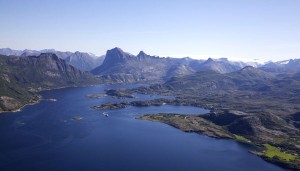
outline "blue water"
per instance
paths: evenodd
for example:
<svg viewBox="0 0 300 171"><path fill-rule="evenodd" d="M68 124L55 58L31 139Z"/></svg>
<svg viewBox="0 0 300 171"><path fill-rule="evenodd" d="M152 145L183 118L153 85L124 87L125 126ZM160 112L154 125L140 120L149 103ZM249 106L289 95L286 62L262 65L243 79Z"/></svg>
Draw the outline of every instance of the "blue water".
<svg viewBox="0 0 300 171"><path fill-rule="evenodd" d="M102 112L90 109L90 106L97 105L107 102L114 102L123 101L119 99L106 98L92 99L84 95L102 92L106 89L124 87L120 85L112 86L99 86L79 88L68 88L42 92L43 98L56 98L57 102L42 101L38 104L25 107L21 112L0 114L0 171L63 171L67 170L74 171L190 171L216 171L221 170L240 171L282 171L283 169L271 164L247 152L251 147L229 140L215 139L193 133L186 133L165 124L135 119L138 116L149 113L168 112L173 112L185 114L200 114L208 111L195 107L173 106L166 105L158 107L130 107L123 109L107 111L110 117L103 116ZM148 96L142 95L138 100L158 98L158 96ZM82 116L82 120L78 121L71 119L75 116ZM135 85L128 85L129 88Z"/></svg>

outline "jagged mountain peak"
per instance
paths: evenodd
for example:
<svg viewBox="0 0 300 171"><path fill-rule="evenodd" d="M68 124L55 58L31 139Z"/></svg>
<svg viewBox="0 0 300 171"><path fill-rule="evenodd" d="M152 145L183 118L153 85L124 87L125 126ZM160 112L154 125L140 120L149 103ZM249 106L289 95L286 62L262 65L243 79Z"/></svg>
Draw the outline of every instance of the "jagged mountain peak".
<svg viewBox="0 0 300 171"><path fill-rule="evenodd" d="M74 53L77 55L82 53L78 51L77 51Z"/></svg>
<svg viewBox="0 0 300 171"><path fill-rule="evenodd" d="M74 56L75 55L75 56L88 58L92 58L90 54L89 56L89 53L77 51L74 53L74 55L70 55L70 56Z"/></svg>
<svg viewBox="0 0 300 171"><path fill-rule="evenodd" d="M300 59L290 59L288 63L287 62L288 65L295 64L300 64Z"/></svg>
<svg viewBox="0 0 300 171"><path fill-rule="evenodd" d="M239 71L252 71L256 69L255 67L251 66L246 66Z"/></svg>
<svg viewBox="0 0 300 171"><path fill-rule="evenodd" d="M130 54L125 52L121 49L117 47L116 47L112 49L107 51L105 60L104 60L103 64L108 63L110 64L115 63L124 62L132 57L133 57L135 56L131 55Z"/></svg>
<svg viewBox="0 0 300 171"><path fill-rule="evenodd" d="M245 66L245 67L241 69L238 71L235 72L242 73L248 73L263 74L268 74L266 72L258 68L256 68L252 66Z"/></svg>
<svg viewBox="0 0 300 171"><path fill-rule="evenodd" d="M238 75L244 79L262 79L266 80L270 79L274 77L275 76L262 70L254 67L252 66L247 66L243 68L236 72L231 73L231 75Z"/></svg>
<svg viewBox="0 0 300 171"><path fill-rule="evenodd" d="M117 47L114 48L107 51L108 52L121 53L125 53L121 48Z"/></svg>
<svg viewBox="0 0 300 171"><path fill-rule="evenodd" d="M215 62L212 58L208 58L206 62L207 63Z"/></svg>
<svg viewBox="0 0 300 171"><path fill-rule="evenodd" d="M138 55L136 56L140 57L147 56L147 55L144 51L140 51Z"/></svg>
<svg viewBox="0 0 300 171"><path fill-rule="evenodd" d="M127 55L129 55L129 54L124 52L121 48L116 47L107 51L106 56L110 58L115 57L123 58L124 57Z"/></svg>

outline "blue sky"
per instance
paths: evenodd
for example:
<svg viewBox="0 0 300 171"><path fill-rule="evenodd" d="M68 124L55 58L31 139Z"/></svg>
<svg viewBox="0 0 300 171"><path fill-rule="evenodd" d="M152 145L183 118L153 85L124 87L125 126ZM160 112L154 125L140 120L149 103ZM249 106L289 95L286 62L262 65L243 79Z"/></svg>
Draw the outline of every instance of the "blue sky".
<svg viewBox="0 0 300 171"><path fill-rule="evenodd" d="M41 49L52 48L63 51L77 51L91 52L99 55L105 54L108 49L119 47L133 54L137 54L141 50L152 55L180 57L190 56L194 58L225 57L236 59L251 60L255 59L266 60L280 60L292 58L300 58L300 0L294 0L125 0L23 0L0 0L0 48L9 47L15 49Z"/></svg>

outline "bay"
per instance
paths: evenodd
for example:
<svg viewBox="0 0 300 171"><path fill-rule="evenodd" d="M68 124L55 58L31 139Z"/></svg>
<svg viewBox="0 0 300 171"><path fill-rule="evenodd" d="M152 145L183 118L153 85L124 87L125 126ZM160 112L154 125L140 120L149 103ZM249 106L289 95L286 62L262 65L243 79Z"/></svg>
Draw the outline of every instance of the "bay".
<svg viewBox="0 0 300 171"><path fill-rule="evenodd" d="M230 140L217 139L193 133L186 133L165 124L135 119L137 117L145 114L160 113L202 114L209 111L200 108L183 106L172 106L168 105L151 107L128 107L124 109L112 110L106 110L110 117L105 117L102 112L91 109L90 107L108 102L119 102L125 100L106 97L98 98L87 98L86 94L103 93L105 89L134 87L139 85L104 85L98 86L75 88L67 88L42 92L41 94L45 99L53 98L58 100L54 102L45 100L35 105L24 107L21 112L9 113L1 113L0 118L0 170L14 171L29 170L54 171L65 170L80 171L84 170L97 171L154 171L197 171L201 170L210 171L216 170L247 171L280 171L285 170L247 152L253 147ZM161 97L159 96L138 95L139 99L125 99L128 100L147 100ZM77 115L82 120L73 120Z"/></svg>

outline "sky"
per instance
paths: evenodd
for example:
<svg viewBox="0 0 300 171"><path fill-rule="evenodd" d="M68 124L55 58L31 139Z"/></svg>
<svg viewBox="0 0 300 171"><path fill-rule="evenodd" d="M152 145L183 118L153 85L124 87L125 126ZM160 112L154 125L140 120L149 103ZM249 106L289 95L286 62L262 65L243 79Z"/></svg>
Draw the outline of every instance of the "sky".
<svg viewBox="0 0 300 171"><path fill-rule="evenodd" d="M0 48L25 49L32 49L37 50L53 48L62 51L76 51L89 52L99 55L105 54L108 49L119 47L125 51L135 55L141 50L151 55L177 57L188 57L203 59L210 57L214 58L227 57L231 59L252 60L256 59L266 61L271 60L275 61L293 58L300 58L300 0L0 0Z"/></svg>

